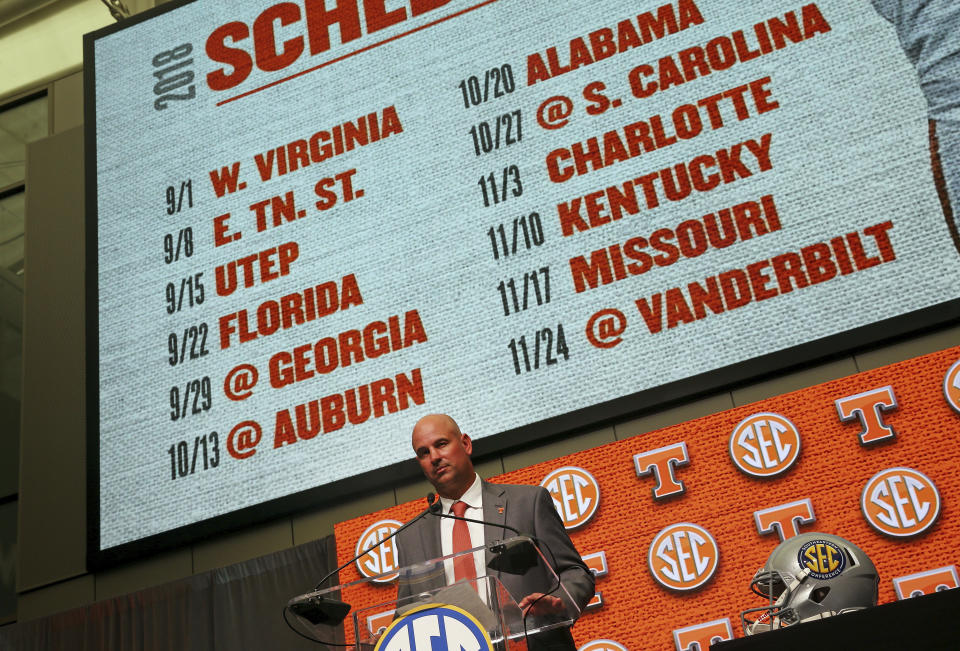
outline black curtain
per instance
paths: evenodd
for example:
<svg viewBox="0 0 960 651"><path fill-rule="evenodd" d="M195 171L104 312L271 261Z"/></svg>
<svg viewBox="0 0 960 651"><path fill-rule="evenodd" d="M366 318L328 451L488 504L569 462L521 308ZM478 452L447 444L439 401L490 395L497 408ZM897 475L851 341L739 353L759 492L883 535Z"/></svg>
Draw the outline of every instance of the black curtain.
<svg viewBox="0 0 960 651"><path fill-rule="evenodd" d="M291 597L310 591L317 581L336 566L336 552L333 535L286 550L61 613L0 628L0 651L44 651L55 649L74 651L201 651L268 650L283 649L315 651L324 647L301 638L288 629L282 618L282 608ZM321 632L322 639L343 642L342 631L328 628Z"/></svg>

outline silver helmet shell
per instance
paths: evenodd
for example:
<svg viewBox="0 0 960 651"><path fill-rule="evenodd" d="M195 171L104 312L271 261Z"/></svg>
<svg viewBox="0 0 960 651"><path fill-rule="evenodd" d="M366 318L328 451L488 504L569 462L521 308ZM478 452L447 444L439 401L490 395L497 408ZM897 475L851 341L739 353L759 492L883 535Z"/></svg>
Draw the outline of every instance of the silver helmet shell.
<svg viewBox="0 0 960 651"><path fill-rule="evenodd" d="M750 635L807 621L836 615L873 606L877 603L879 578L876 568L866 553L846 539L831 534L810 532L789 538L774 548L766 562L755 574L750 585L752 591L767 600L768 605L742 611L741 617L744 633Z"/></svg>

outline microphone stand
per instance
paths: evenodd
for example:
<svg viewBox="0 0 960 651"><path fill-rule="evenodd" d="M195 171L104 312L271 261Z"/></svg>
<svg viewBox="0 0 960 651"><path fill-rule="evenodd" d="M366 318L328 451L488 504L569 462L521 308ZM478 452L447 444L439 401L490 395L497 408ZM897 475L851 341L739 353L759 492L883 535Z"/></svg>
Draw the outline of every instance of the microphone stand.
<svg viewBox="0 0 960 651"><path fill-rule="evenodd" d="M487 565L490 569L515 574L521 574L537 564L537 555L535 550L522 543L511 547L507 541L495 541L489 548L491 552L498 555ZM434 504L430 498L434 496L432 492L428 497L430 505L427 510L437 517L458 520L496 527L511 531L518 536L530 539L534 546L539 546L540 542L535 536L524 533L511 526L448 514L442 514L439 502ZM556 583L550 590L542 594L527 606L522 619L525 638L527 626L527 617L535 604L549 594L560 588L562 583L558 574ZM552 559L553 554L549 547L544 545ZM554 558L553 566L557 566Z"/></svg>
<svg viewBox="0 0 960 651"><path fill-rule="evenodd" d="M428 507L423 511L412 519L400 527L393 533L366 550L352 558L344 564L333 570L323 577L314 588L314 591L319 590L322 584L329 578L368 553L375 547L383 544L430 513L435 513L440 511L443 506L437 501L434 493L429 493L427 496Z"/></svg>
<svg viewBox="0 0 960 651"><path fill-rule="evenodd" d="M523 544L510 545L506 540L498 540L488 545L489 550L497 556L487 566L496 571L501 571L513 574L520 574L536 564L536 553ZM511 531L519 537L529 538L535 545L539 545L539 541L532 535L520 531L512 526L449 514L442 513L439 503L436 503L437 508L431 512L438 518L445 518L496 527Z"/></svg>
<svg viewBox="0 0 960 651"><path fill-rule="evenodd" d="M291 599L283 609L283 616L285 621L290 628L303 637L330 646L351 646L349 645L327 642L307 637L292 627L287 617L288 610L314 624L337 625L343 621L351 607L348 603L323 595L317 594L324 582L337 573L368 553L374 548L385 543L427 515L432 513L436 515L442 508L434 493L429 493L427 497L428 507L422 512L375 545L352 558L327 574L321 579L311 592Z"/></svg>

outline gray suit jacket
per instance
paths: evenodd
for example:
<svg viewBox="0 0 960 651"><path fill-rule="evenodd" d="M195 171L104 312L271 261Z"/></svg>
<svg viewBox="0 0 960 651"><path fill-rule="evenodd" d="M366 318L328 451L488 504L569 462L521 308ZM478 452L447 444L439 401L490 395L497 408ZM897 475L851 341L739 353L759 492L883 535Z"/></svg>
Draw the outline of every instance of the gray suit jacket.
<svg viewBox="0 0 960 651"><path fill-rule="evenodd" d="M595 593L594 575L588 569L570 539L547 491L540 486L495 484L482 481L483 521L507 525L536 538L546 558L555 560L554 570L578 607L582 610ZM440 518L428 515L398 535L398 560L400 568L441 557ZM551 585L545 578L529 574L522 576L487 571L498 577L517 602L531 592L545 590L544 585ZM416 586L405 585L401 579L398 597L443 585L445 577L434 575ZM513 532L495 525L484 525L484 543L514 537ZM493 556L487 551L487 561Z"/></svg>

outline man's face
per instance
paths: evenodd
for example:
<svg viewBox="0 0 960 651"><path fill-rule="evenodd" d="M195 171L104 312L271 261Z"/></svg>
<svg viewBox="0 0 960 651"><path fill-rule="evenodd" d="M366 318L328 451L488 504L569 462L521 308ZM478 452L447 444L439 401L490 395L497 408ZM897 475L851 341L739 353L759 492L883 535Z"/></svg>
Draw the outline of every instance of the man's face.
<svg viewBox="0 0 960 651"><path fill-rule="evenodd" d="M426 416L414 428L412 442L417 459L425 476L441 496L453 499L459 499L474 481L475 473L470 456L472 452L472 443L468 435L461 433L453 420L441 415Z"/></svg>

